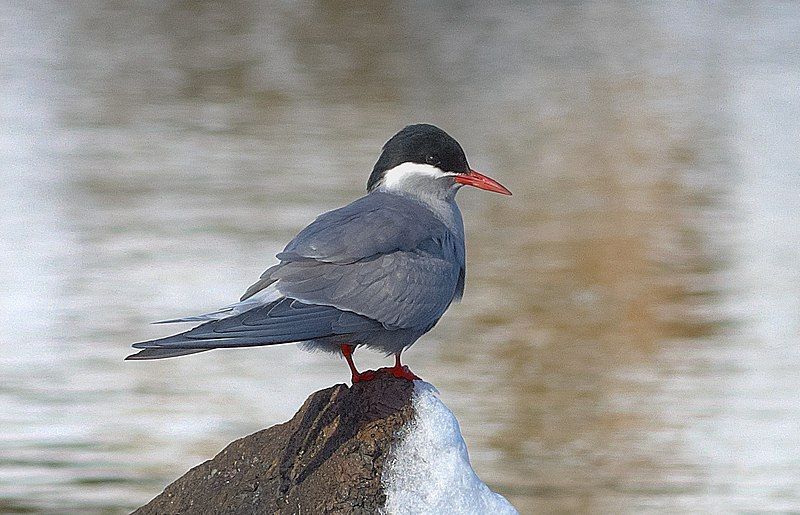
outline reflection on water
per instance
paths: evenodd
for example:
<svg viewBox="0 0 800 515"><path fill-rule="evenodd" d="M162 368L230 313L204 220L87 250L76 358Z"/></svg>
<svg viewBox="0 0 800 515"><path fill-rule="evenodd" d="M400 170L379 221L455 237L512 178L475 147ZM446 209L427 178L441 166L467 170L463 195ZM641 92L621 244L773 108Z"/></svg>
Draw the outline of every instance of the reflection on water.
<svg viewBox="0 0 800 515"><path fill-rule="evenodd" d="M382 142L405 123L436 122L461 140L475 168L489 171L516 193L511 199L464 191L460 196L468 231L468 286L464 301L408 353L415 370L438 387L459 418L479 475L523 511L800 510L800 404L797 400L800 320L800 174L800 61L795 48L800 8L789 3L776 7L642 6L636 3L490 8L382 2L354 12L328 2L264 6L208 1L142 7L123 4L10 6L0 7L0 170L0 303L4 331L0 339L0 510L125 511L151 498L168 482L236 437L289 418L308 393L347 378L343 363L288 347L210 353L153 363L123 363L131 342L168 333L148 321L208 310L238 297L290 237L320 212L358 197ZM378 356L358 355L364 365L380 365Z"/></svg>

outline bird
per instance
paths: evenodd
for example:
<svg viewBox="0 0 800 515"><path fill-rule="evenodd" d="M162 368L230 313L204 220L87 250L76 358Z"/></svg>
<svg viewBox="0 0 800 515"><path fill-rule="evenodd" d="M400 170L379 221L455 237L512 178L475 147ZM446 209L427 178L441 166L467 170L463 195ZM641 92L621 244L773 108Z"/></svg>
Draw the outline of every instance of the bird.
<svg viewBox="0 0 800 515"><path fill-rule="evenodd" d="M201 315L161 321L156 323L201 322L196 327L176 335L132 344L138 351L126 360L148 360L182 356L215 349L299 343L307 349L333 352L346 358L353 384L375 378L375 371L358 371L351 355L361 346L395 357L395 366L382 368L398 378L413 380L420 378L401 362L401 353L436 325L450 305L463 296L466 278L464 224L455 196L464 185L511 196L511 192L497 181L470 168L462 146L445 131L433 125L424 123L408 125L386 141L367 181L367 194L345 206L322 214L300 232L276 256L278 263L268 268L235 304Z"/></svg>

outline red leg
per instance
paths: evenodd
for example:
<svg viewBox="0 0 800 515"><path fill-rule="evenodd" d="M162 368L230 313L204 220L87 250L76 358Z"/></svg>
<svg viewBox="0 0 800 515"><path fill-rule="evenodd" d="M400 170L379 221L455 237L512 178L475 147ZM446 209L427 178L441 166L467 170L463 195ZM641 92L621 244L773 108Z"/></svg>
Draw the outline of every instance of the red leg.
<svg viewBox="0 0 800 515"><path fill-rule="evenodd" d="M366 371L363 373L359 373L355 366L352 358L353 350L353 346L348 344L340 344L341 351L346 360L351 372L351 380L353 384L363 381L368 381L374 378L374 372L370 371Z"/></svg>

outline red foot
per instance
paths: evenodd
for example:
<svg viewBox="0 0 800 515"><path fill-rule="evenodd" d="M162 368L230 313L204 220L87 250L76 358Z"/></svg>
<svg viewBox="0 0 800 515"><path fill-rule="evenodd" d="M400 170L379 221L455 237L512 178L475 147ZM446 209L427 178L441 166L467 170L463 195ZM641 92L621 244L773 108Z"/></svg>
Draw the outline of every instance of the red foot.
<svg viewBox="0 0 800 515"><path fill-rule="evenodd" d="M354 348L351 344L340 344L342 355L344 356L351 371L351 378L352 384L373 380L376 375L376 371L369 370L362 372L358 372L353 361L352 356ZM388 372L397 378L404 379L411 381L422 379L409 370L408 366L402 366L400 359L400 353L395 355L395 365L392 367L385 367L378 370Z"/></svg>
<svg viewBox="0 0 800 515"><path fill-rule="evenodd" d="M412 372L406 365L400 366L395 365L394 367L385 367L378 370L382 371L386 371L392 374L395 378L405 379L409 381L420 380L421 378Z"/></svg>
<svg viewBox="0 0 800 515"><path fill-rule="evenodd" d="M344 356L351 371L351 380L352 384L371 380L375 378L375 373L371 371L358 372L353 361L352 356L354 349L352 345L347 344L343 344L340 346L343 356Z"/></svg>
<svg viewBox="0 0 800 515"><path fill-rule="evenodd" d="M353 373L351 377L351 381L353 384L372 380L375 378L375 372L370 370L369 370L358 373L358 372Z"/></svg>

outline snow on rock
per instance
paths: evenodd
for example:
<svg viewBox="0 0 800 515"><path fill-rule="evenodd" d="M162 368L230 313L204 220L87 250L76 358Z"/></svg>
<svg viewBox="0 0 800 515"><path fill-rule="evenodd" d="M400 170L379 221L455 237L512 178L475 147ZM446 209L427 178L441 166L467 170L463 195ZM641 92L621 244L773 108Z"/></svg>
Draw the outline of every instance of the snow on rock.
<svg viewBox="0 0 800 515"><path fill-rule="evenodd" d="M467 449L456 418L438 397L438 391L431 385L422 381L414 381L413 405L415 417L405 428L398 445L387 462L381 478L387 495L383 513L394 515L423 513L428 514L518 514L516 510L504 497L491 491L478 477L470 465Z"/></svg>

